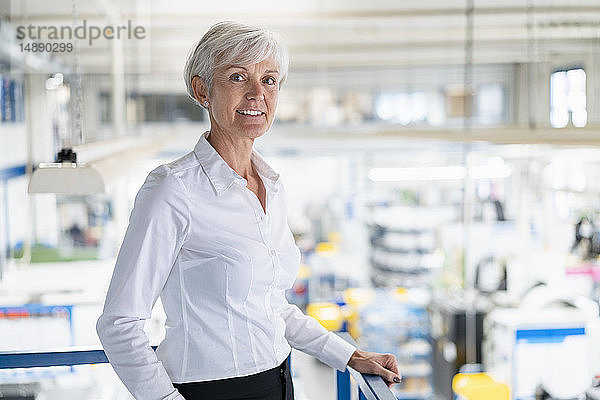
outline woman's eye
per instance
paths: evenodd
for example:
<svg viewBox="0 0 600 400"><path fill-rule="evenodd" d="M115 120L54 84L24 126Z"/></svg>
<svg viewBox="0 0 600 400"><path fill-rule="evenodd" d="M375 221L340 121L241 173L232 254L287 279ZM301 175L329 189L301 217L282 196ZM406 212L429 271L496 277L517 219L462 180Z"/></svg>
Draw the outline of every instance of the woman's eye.
<svg viewBox="0 0 600 400"><path fill-rule="evenodd" d="M265 83L269 85L272 85L276 84L276 80L274 78L270 77L266 77L264 80Z"/></svg>
<svg viewBox="0 0 600 400"><path fill-rule="evenodd" d="M234 74L230 76L230 79L236 82L240 82L243 81L243 76L239 74Z"/></svg>

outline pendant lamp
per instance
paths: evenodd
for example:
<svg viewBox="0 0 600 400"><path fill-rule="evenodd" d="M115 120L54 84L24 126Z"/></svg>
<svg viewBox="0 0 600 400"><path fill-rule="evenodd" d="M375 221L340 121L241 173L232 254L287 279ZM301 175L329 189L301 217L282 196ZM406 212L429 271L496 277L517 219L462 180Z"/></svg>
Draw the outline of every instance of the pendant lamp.
<svg viewBox="0 0 600 400"><path fill-rule="evenodd" d="M105 192L105 185L102 178L96 169L89 165L84 163L77 163L76 153L69 148L63 148L57 155L56 162L52 163L40 163L38 167L34 170L28 186L28 193L35 193L75 194L78 195L97 194Z"/></svg>
<svg viewBox="0 0 600 400"><path fill-rule="evenodd" d="M83 195L105 193L105 184L98 171L90 165L83 163L78 163L76 154L70 147L64 147L58 152L54 163L40 163L37 168L35 167L28 186L28 193L49 193ZM76 40L74 46L76 66L74 88L75 105L72 110L72 133L78 136L74 142L83 143L81 84L81 67L79 47ZM48 80L45 88L50 90L62 85L62 74L58 73ZM72 16L74 27L77 19L76 0L73 0Z"/></svg>

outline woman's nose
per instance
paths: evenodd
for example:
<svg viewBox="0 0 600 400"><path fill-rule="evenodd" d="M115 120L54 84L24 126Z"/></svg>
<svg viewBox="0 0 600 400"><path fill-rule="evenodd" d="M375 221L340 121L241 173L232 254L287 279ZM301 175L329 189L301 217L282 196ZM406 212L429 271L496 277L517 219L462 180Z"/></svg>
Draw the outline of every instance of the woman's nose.
<svg viewBox="0 0 600 400"><path fill-rule="evenodd" d="M246 96L248 100L263 100L264 98L264 91L262 86L260 82L258 81L251 80L250 82L249 80L248 90Z"/></svg>

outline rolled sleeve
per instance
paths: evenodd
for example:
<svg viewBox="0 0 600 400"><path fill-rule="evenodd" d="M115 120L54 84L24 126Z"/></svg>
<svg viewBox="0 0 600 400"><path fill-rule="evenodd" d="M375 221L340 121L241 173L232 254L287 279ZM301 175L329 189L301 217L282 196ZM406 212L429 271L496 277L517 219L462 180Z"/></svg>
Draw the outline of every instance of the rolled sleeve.
<svg viewBox="0 0 600 400"><path fill-rule="evenodd" d="M170 173L167 167L162 166L151 172L137 194L127 230L117 259L102 314L97 323L97 332L109 360L114 369L127 388L136 399L169 400L184 399L175 389L164 367L150 346L148 338L143 329L145 320L150 318L152 309L162 290L189 229L189 212L188 197L182 182Z"/></svg>

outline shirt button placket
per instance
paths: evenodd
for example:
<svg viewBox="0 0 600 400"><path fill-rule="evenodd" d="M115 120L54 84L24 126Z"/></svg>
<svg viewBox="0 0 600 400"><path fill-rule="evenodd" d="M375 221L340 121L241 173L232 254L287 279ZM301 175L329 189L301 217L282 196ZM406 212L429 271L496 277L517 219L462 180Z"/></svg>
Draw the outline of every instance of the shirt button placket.
<svg viewBox="0 0 600 400"><path fill-rule="evenodd" d="M265 234L264 237L265 243L264 241L265 247L266 245L269 250L269 254L273 257L274 257L276 253L272 245L272 237L271 233L270 220L268 214L265 214L263 220L263 225Z"/></svg>

